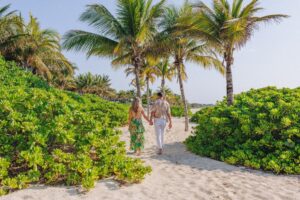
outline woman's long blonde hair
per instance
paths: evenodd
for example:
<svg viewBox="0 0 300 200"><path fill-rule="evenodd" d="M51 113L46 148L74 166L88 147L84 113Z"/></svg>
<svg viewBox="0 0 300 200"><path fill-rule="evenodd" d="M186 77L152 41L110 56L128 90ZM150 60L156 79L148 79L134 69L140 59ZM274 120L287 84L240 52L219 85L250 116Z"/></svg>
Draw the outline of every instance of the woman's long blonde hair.
<svg viewBox="0 0 300 200"><path fill-rule="evenodd" d="M139 97L135 97L132 103L130 110L135 113L137 113L142 110L142 106L141 99Z"/></svg>

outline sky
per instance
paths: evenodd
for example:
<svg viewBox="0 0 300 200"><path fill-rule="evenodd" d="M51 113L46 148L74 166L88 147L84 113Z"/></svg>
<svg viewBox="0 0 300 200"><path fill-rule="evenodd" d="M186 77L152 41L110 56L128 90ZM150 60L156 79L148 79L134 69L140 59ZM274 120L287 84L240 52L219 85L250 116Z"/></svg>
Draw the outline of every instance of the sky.
<svg viewBox="0 0 300 200"><path fill-rule="evenodd" d="M298 59L300 56L299 50L300 40L300 0L261 0L261 6L266 9L260 14L286 14L291 17L284 20L279 24L262 25L243 49L235 53L235 57L233 71L234 93L238 93L254 88L259 88L268 86L287 87L294 88L300 86L300 63ZM0 6L11 4L11 9L20 11L27 20L30 13L38 19L42 28L48 28L56 30L62 35L72 29L78 29L90 31L95 31L77 19L84 10L87 4L99 3L105 5L113 14L116 9L116 0L0 0ZM198 65L186 63L188 78L184 85L188 101L195 103L214 103L217 101L222 100L226 93L226 83L225 78L214 70L204 70ZM91 72L95 74L106 74L110 76L112 83L112 87L118 90L124 90L133 89L129 84L132 77L126 77L123 70L115 70L111 68L110 60L101 58L93 57L87 59L83 52L71 52L63 52L69 60L77 65L79 69L77 73ZM179 94L179 86L175 79L173 82L167 82L167 86L175 92ZM168 0L166 4L174 4L180 6L184 0ZM159 85L159 79L152 87L153 90L157 90ZM213 0L204 0L209 5Z"/></svg>

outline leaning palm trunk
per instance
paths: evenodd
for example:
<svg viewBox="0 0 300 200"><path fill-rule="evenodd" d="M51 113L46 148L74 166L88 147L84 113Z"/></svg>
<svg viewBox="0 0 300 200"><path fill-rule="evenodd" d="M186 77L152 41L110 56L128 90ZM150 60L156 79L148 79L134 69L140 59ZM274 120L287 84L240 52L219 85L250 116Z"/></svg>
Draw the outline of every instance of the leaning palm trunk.
<svg viewBox="0 0 300 200"><path fill-rule="evenodd" d="M150 90L149 81L149 77L146 77L147 92L147 113L148 119L150 116Z"/></svg>
<svg viewBox="0 0 300 200"><path fill-rule="evenodd" d="M175 64L177 71L178 75L178 79L181 93L182 100L184 108L185 122L185 131L188 131L189 130L189 126L188 111L187 103L186 101L184 89L182 77L181 65L183 65L182 61L181 63L178 59L176 59Z"/></svg>
<svg viewBox="0 0 300 200"><path fill-rule="evenodd" d="M226 79L227 103L229 106L232 105L233 105L234 98L233 97L233 86L232 71L231 66L232 68L233 60L233 55L232 57L233 52L231 50L227 52L229 53L225 53L224 60L225 58L226 66Z"/></svg>

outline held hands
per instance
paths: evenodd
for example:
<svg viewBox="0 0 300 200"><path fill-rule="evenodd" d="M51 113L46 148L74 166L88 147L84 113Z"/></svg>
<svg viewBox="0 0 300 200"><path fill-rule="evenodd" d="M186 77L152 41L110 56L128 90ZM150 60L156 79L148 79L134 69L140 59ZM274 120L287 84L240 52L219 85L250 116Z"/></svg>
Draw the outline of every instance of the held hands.
<svg viewBox="0 0 300 200"><path fill-rule="evenodd" d="M152 125L154 124L152 120L149 121L150 126L154 126Z"/></svg>

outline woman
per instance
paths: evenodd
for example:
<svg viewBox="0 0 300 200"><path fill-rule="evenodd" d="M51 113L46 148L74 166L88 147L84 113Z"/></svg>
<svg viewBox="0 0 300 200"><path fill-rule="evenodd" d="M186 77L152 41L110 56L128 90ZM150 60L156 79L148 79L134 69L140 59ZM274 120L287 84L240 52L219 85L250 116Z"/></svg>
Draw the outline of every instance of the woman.
<svg viewBox="0 0 300 200"><path fill-rule="evenodd" d="M141 153L141 151L144 147L144 134L145 130L142 121L142 117L144 117L150 124L150 121L146 115L142 106L140 98L136 97L132 103L132 104L129 110L129 122L130 142L130 149L134 151L138 157Z"/></svg>

